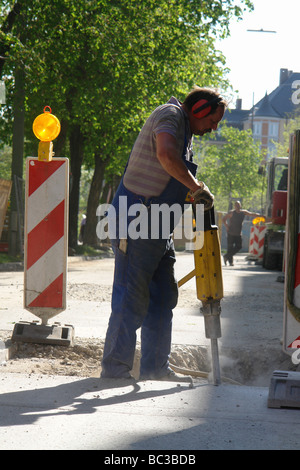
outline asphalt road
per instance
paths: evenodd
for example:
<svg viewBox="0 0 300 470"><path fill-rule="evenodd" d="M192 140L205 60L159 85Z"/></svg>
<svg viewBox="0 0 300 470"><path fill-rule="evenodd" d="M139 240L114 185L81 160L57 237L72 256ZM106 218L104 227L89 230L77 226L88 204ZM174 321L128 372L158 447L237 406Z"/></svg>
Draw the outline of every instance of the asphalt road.
<svg viewBox="0 0 300 470"><path fill-rule="evenodd" d="M295 449L299 448L299 409L276 409L268 407L268 387L273 366L289 366L291 359L281 352L281 343L283 316L283 284L277 282L278 273L264 271L261 267L245 261L245 255L237 255L235 266L223 268L224 296L221 315L222 337L219 342L223 370L237 369L242 378L248 375L255 383L250 387L223 383L218 388L205 379L196 381L193 389L183 384L150 381L130 383L103 382L100 378L44 375L36 373L7 373L4 366L0 374L0 449L103 450L99 455L100 463L121 464L121 460L113 462L114 458L130 457L137 459L125 462L137 467L148 463L154 450L169 461L174 452L197 463L203 459L198 450ZM52 320L74 325L76 338L104 338L110 311L110 297L113 274L113 259L86 261L76 258L69 258L67 309ZM188 345L209 346L203 331L203 321L195 291L195 284L192 280L181 288L179 302L174 312L173 343L184 347ZM23 273L2 271L0 275L1 296L0 313L0 330L11 331L15 322L35 320L34 316L23 308ZM193 268L193 259L191 254L178 254L176 269L178 280Z"/></svg>

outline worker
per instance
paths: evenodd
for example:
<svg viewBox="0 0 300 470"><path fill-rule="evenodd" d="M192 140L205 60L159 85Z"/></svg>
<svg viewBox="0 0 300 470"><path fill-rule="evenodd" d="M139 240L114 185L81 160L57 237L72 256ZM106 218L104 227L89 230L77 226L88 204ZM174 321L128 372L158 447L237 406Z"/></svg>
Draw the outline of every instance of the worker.
<svg viewBox="0 0 300 470"><path fill-rule="evenodd" d="M136 330L141 327L140 380L175 380L179 379L169 366L169 358L171 347L172 311L177 304L178 294L178 286L174 274L175 253L172 238L174 224L170 223L170 230L167 236L151 237L123 237L118 230L120 219L125 217L128 226L134 217L125 215L120 201L125 195L128 209L138 203L146 207L149 215L154 204L180 204L183 211L188 191L193 194L195 204L200 200L205 201L204 208L211 208L213 204L213 196L205 184L195 178L197 166L192 160L192 134L199 136L217 129L219 122L222 118L227 104L217 91L205 88L196 87L186 97L183 103L173 97L167 103L156 108L146 121L137 138L133 147L124 173L112 203L112 207L117 219L113 225L117 227L115 238L110 237L115 257L115 266L112 299L112 308L104 345L101 378L131 378L136 344Z"/></svg>
<svg viewBox="0 0 300 470"><path fill-rule="evenodd" d="M222 220L226 228L227 232L227 253L223 256L225 267L228 261L231 267L233 264L233 257L242 247L242 238L241 234L243 221L245 216L256 217L261 215L259 214L250 212L246 210L241 210L241 201L235 201L235 209L230 211L224 216Z"/></svg>

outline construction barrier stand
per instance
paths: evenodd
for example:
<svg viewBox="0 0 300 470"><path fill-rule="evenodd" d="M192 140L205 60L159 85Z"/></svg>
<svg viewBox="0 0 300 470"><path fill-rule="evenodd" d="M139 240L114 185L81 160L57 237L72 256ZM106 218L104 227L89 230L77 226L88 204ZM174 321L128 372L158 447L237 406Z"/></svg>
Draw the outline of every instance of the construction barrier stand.
<svg viewBox="0 0 300 470"><path fill-rule="evenodd" d="M25 216L24 236L25 240L24 253L24 308L42 319L42 323L47 323L48 319L66 309L66 285L67 263L68 227L68 189L69 167L67 158L55 158L50 162L39 161L34 157L27 157L26 162Z"/></svg>
<svg viewBox="0 0 300 470"><path fill-rule="evenodd" d="M249 253L254 256L257 260L262 260L263 258L264 245L264 241L266 230L266 226L262 225L255 225L251 227L249 245Z"/></svg>

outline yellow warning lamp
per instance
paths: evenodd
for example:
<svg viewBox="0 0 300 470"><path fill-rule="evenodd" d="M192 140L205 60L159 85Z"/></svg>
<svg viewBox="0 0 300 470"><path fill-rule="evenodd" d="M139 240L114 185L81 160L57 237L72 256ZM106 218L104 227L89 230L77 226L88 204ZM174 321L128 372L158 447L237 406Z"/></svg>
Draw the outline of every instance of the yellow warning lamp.
<svg viewBox="0 0 300 470"><path fill-rule="evenodd" d="M53 140L59 135L61 128L60 123L57 117L51 114L51 109L49 106L45 106L44 113L36 117L33 123L33 131L35 135L40 141L38 149L38 161L51 161L54 154L53 151Z"/></svg>
<svg viewBox="0 0 300 470"><path fill-rule="evenodd" d="M265 222L265 220L266 220L264 216L259 216L261 217L257 217L252 221L253 225L256 225L260 223L261 222Z"/></svg>

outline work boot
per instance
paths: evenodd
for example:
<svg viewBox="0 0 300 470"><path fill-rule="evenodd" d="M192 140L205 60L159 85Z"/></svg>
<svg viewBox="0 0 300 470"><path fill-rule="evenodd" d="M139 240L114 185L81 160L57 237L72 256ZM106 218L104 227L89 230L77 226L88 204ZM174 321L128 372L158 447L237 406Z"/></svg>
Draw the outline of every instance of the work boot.
<svg viewBox="0 0 300 470"><path fill-rule="evenodd" d="M174 372L175 371L170 371L167 375L163 376L156 380L164 381L179 382L183 382L191 384L193 384L193 380L191 376L187 375L179 375Z"/></svg>
<svg viewBox="0 0 300 470"><path fill-rule="evenodd" d="M180 375L176 374L173 370L171 370L165 375L157 377L153 376L147 377L140 377L140 380L147 380L176 382L180 382L189 383L191 387L192 385L193 387L193 380L191 376L185 375Z"/></svg>

